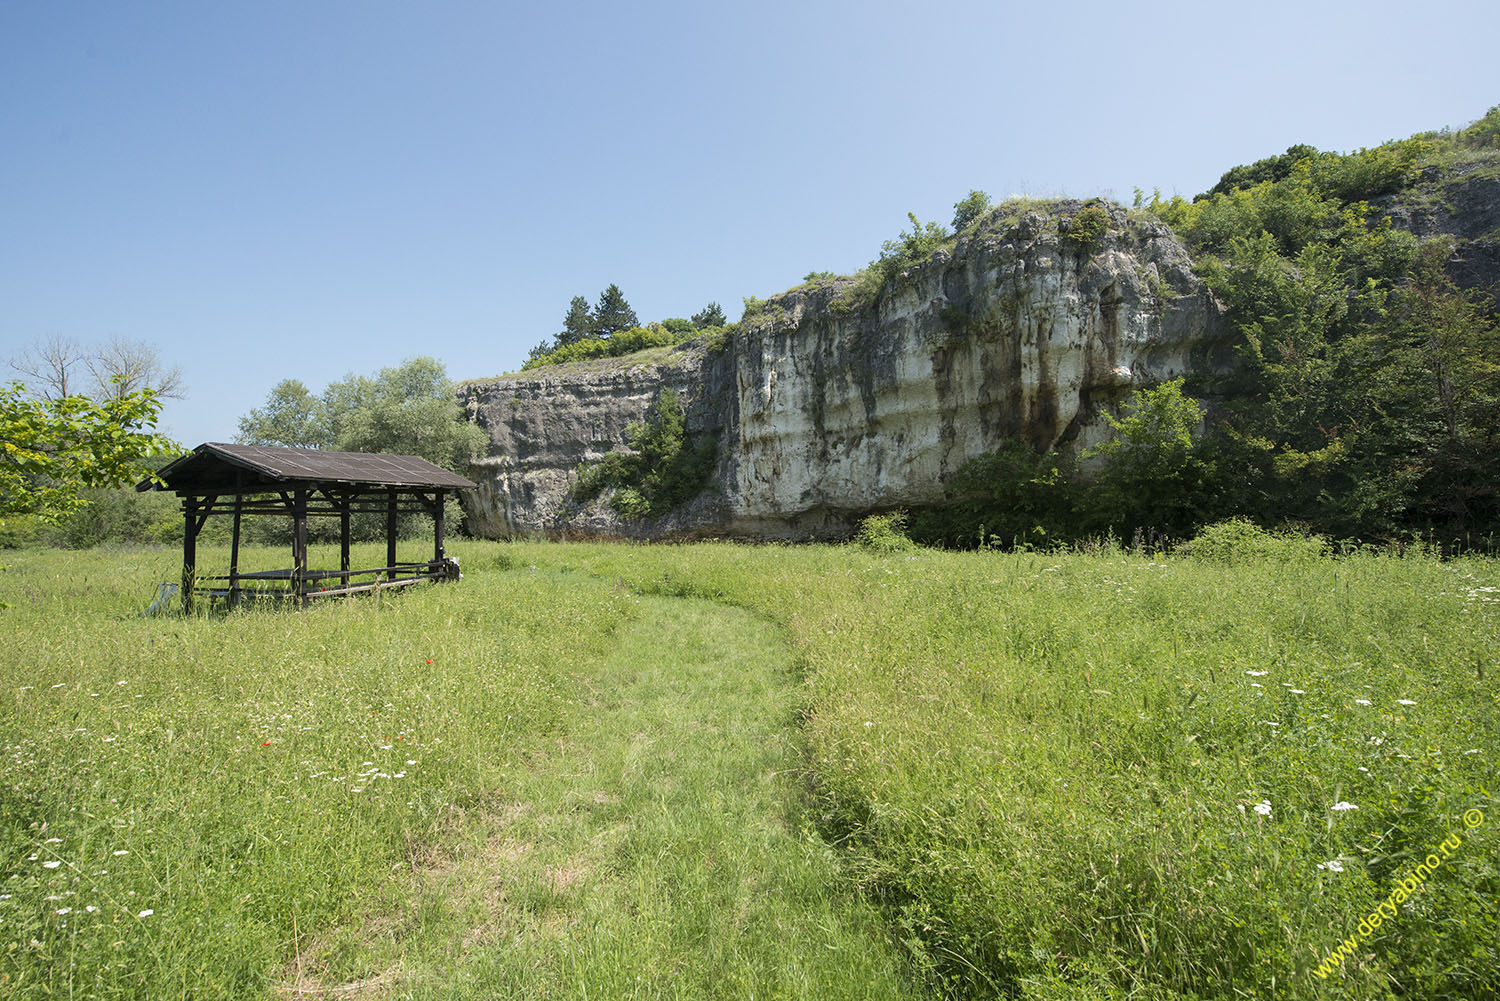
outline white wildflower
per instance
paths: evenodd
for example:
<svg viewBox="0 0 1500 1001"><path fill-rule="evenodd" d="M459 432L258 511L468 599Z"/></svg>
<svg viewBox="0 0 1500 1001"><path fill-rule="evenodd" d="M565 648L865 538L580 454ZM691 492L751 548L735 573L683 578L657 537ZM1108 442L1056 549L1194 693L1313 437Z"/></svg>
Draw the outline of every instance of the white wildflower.
<svg viewBox="0 0 1500 1001"><path fill-rule="evenodd" d="M1372 704L1370 700L1364 699L1356 699L1355 702L1360 705L1368 706Z"/></svg>
<svg viewBox="0 0 1500 1001"><path fill-rule="evenodd" d="M1317 868L1321 869L1325 869L1329 871L1342 873L1344 869L1343 863L1340 859L1336 858L1325 863L1318 863Z"/></svg>
<svg viewBox="0 0 1500 1001"><path fill-rule="evenodd" d="M1405 705L1413 705L1417 704L1414 700L1404 699L1397 700L1398 704Z"/></svg>
<svg viewBox="0 0 1500 1001"><path fill-rule="evenodd" d="M1305 690L1297 689L1294 688L1290 690L1294 694L1306 694Z"/></svg>
<svg viewBox="0 0 1500 1001"><path fill-rule="evenodd" d="M1358 810L1359 808L1354 804L1341 800L1330 808L1334 811L1341 812L1352 810Z"/></svg>
<svg viewBox="0 0 1500 1001"><path fill-rule="evenodd" d="M1245 674L1254 677L1259 677L1264 676L1269 673L1266 671L1246 671Z"/></svg>
<svg viewBox="0 0 1500 1001"><path fill-rule="evenodd" d="M1264 816L1270 815L1272 811L1272 807L1269 800L1264 800L1254 805L1254 809L1257 814Z"/></svg>
<svg viewBox="0 0 1500 1001"><path fill-rule="evenodd" d="M42 863L43 867L49 869L54 869L59 867L62 863L58 860L50 860Z"/></svg>
<svg viewBox="0 0 1500 1001"><path fill-rule="evenodd" d="M117 850L113 852L113 855L117 857L122 856L129 854L129 850Z"/></svg>
<svg viewBox="0 0 1500 1001"><path fill-rule="evenodd" d="M154 909L148 908L140 911L138 915L139 918L145 918L154 915Z"/></svg>

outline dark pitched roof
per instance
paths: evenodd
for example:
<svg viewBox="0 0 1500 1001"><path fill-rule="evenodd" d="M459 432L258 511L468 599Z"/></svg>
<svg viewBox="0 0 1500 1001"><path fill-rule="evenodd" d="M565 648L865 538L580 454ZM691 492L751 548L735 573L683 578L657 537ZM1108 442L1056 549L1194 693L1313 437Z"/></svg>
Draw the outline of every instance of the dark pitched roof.
<svg viewBox="0 0 1500 1001"><path fill-rule="evenodd" d="M296 483L336 484L425 489L456 489L476 487L473 482L417 457L376 453L344 452L206 442L158 472L167 485L163 488L148 479L137 484L137 490L164 489L180 493L231 492L239 482L248 493L263 489L283 489Z"/></svg>

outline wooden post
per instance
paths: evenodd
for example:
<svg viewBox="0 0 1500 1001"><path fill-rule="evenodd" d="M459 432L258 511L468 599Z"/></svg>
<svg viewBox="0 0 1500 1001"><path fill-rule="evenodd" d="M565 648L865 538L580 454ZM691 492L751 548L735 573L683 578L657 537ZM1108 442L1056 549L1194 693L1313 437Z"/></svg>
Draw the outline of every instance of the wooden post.
<svg viewBox="0 0 1500 1001"><path fill-rule="evenodd" d="M350 550L351 546L351 499L346 495L339 501L341 560L340 564L341 576L341 586L348 588L351 562Z"/></svg>
<svg viewBox="0 0 1500 1001"><path fill-rule="evenodd" d="M397 507L398 501L398 491L394 488L388 488L387 493L387 554L386 567L394 567L396 563ZM389 581L394 575L394 571L390 571L386 574Z"/></svg>
<svg viewBox="0 0 1500 1001"><path fill-rule="evenodd" d="M241 538L241 529L243 498L243 493L236 493L233 522L231 556L229 575L229 602L230 608L237 608L239 603L239 566L238 561Z"/></svg>
<svg viewBox="0 0 1500 1001"><path fill-rule="evenodd" d="M182 606L184 614L191 614L193 609L193 587L196 569L196 539L198 522L194 497L185 496L183 502L185 520L184 527L184 542L181 592Z"/></svg>
<svg viewBox="0 0 1500 1001"><path fill-rule="evenodd" d="M434 526L434 561L441 561L445 555L444 539L445 529L445 515L444 492L439 490L436 494L433 510Z"/></svg>
<svg viewBox="0 0 1500 1001"><path fill-rule="evenodd" d="M293 506L294 527L293 536L293 558L294 564L291 583L294 603L297 607L303 607L307 604L306 589L307 558L307 512L308 490L300 489L295 492Z"/></svg>

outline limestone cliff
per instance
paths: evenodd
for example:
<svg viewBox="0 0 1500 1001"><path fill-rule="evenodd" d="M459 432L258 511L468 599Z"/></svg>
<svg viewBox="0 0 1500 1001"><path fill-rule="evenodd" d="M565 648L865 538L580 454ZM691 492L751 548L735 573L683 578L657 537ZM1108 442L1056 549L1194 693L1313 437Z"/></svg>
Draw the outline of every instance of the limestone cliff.
<svg viewBox="0 0 1500 1001"><path fill-rule="evenodd" d="M1132 387L1227 363L1219 307L1192 272L1188 255L1165 226L1111 205L1107 234L1084 243L1069 232L1082 204L1059 202L998 213L930 259L896 276L868 303L850 279L800 287L751 308L722 352L696 342L682 348L460 384L459 394L471 417L491 434L491 454L468 472L480 489L464 501L471 528L486 536L587 533L648 537L699 534L805 538L839 536L867 511L941 501L946 479L965 462L1014 437L1043 448L1087 446L1101 436L1101 408L1119 403ZM689 434L713 436L719 447L714 483L698 499L662 520L623 521L602 498L580 508L568 496L577 465L625 446L625 429L667 385L684 398Z"/></svg>

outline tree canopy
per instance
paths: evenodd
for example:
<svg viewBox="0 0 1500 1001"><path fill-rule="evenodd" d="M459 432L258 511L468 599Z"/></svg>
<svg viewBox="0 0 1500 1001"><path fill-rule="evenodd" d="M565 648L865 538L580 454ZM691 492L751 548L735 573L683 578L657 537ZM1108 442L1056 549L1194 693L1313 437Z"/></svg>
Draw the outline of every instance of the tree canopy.
<svg viewBox="0 0 1500 1001"><path fill-rule="evenodd" d="M415 455L459 473L488 445L484 430L465 420L444 366L431 357L417 357L369 376L351 374L329 385L321 396L314 396L301 381L287 378L272 388L264 404L240 419L238 440L244 443Z"/></svg>
<svg viewBox="0 0 1500 1001"><path fill-rule="evenodd" d="M0 389L0 515L31 514L53 522L82 506L84 488L127 484L150 474L150 459L179 451L177 444L154 431L161 405L159 395L149 388L112 396L101 401L75 394L50 399L30 392L18 381Z"/></svg>

